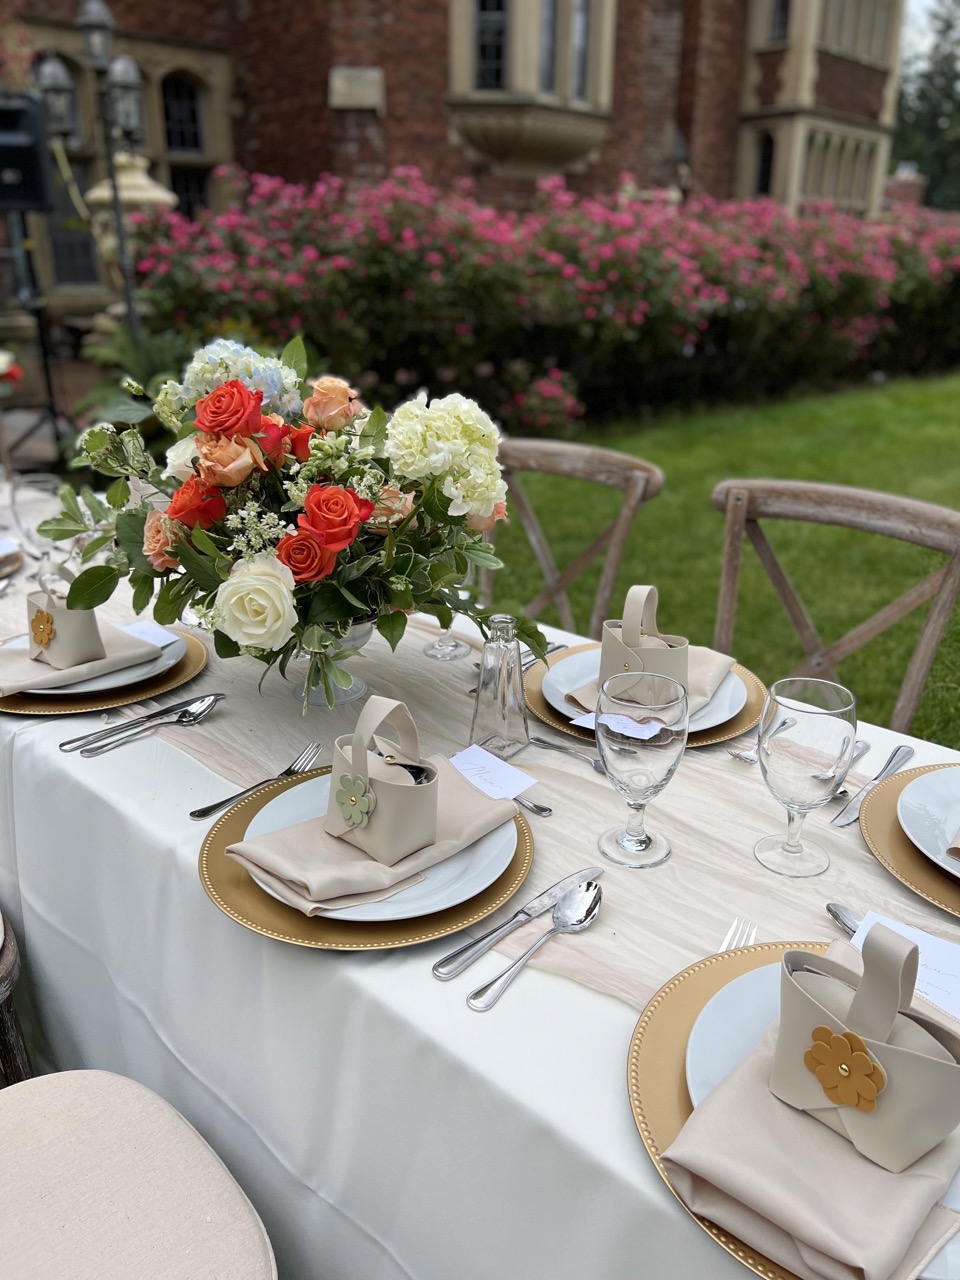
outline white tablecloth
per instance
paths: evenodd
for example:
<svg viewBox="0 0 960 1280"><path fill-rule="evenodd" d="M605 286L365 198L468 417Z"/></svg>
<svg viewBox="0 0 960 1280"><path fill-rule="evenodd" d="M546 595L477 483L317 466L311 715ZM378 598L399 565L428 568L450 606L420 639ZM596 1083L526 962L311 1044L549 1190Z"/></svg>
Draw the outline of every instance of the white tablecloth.
<svg viewBox="0 0 960 1280"><path fill-rule="evenodd" d="M550 972L528 971L491 1013L479 1015L466 1008L464 995L503 967L504 957L493 951L453 983L437 983L429 967L457 941L369 954L342 954L288 946L246 930L214 908L198 881L197 853L205 826L189 820L188 810L230 791L220 775L156 736L92 761L57 751L59 740L98 726L97 716L46 719L0 715L0 900L22 943L24 966L20 1002L34 1053L45 1070L100 1066L141 1080L179 1108L220 1154L260 1211L273 1241L283 1280L572 1280L576 1277L738 1280L744 1270L689 1219L661 1181L643 1150L629 1107L624 1070L636 1009ZM736 865L720 866L700 897L695 876L677 881L686 896L660 917L656 871L615 873L649 878L651 903L637 988L653 991L681 967L714 950L734 913L754 915L766 936L835 937L822 905L830 898L881 910L957 938L957 920L911 895L876 864L853 826L831 871L801 891L755 867L747 845ZM553 791L554 819L531 821L540 846L577 826L578 815ZM885 730L860 726L875 746L861 767L873 774L896 739ZM587 766L529 752L523 767L568 768L580 785ZM914 765L960 759L956 753L917 741ZM287 693L271 707L303 738L297 705ZM595 861L594 831L583 828L580 866ZM325 711L316 710L309 732L323 736ZM687 849L675 848L674 866L684 869ZM710 835L706 831L698 856L709 857ZM616 879L604 882L613 911ZM718 763L728 763L723 747L710 747Z"/></svg>

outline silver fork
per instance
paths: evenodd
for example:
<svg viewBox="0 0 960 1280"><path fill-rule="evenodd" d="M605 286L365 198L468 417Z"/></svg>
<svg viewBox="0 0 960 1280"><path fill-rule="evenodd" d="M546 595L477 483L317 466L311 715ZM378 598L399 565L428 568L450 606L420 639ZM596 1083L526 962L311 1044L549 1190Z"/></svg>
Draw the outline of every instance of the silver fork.
<svg viewBox="0 0 960 1280"><path fill-rule="evenodd" d="M560 743L555 743L535 735L531 735L529 740L531 744L546 749L559 751L579 758L590 763L598 773L605 774L605 770L601 760L595 756Z"/></svg>
<svg viewBox="0 0 960 1280"><path fill-rule="evenodd" d="M746 763L755 764L759 762L759 734L753 747L749 749L727 748L728 754L737 759ZM768 741L781 732L793 727L797 722L793 717L786 717L768 736Z"/></svg>
<svg viewBox="0 0 960 1280"><path fill-rule="evenodd" d="M742 918L738 916L734 920L717 953L735 949L739 947L748 946L755 943L758 930L757 924L746 918Z"/></svg>
<svg viewBox="0 0 960 1280"><path fill-rule="evenodd" d="M221 800L190 812L190 818L200 820L207 818L254 793L262 787L280 779L293 776L308 771L323 748L320 743L310 743L288 767L273 777L268 778Z"/></svg>

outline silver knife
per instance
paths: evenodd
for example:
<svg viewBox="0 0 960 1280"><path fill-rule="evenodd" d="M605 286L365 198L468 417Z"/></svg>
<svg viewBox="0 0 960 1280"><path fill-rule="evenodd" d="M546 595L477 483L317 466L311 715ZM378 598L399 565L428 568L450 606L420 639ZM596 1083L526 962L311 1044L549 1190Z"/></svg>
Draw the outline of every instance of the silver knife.
<svg viewBox="0 0 960 1280"><path fill-rule="evenodd" d="M863 786L860 790L831 821L831 825L842 827L852 824L858 818L863 800L874 787L898 771L914 754L914 748L906 744L902 744L893 751L884 766L874 778Z"/></svg>
<svg viewBox="0 0 960 1280"><path fill-rule="evenodd" d="M114 735L127 733L143 724L151 722L183 710L195 703L201 695L194 693L193 697L170 705L154 712L124 720L119 724L65 741L59 745L59 749L64 752L76 751L85 746L103 741ZM214 695L218 701L227 696L223 694Z"/></svg>
<svg viewBox="0 0 960 1280"><path fill-rule="evenodd" d="M509 933L553 907L568 890L584 880L596 880L604 873L602 868L590 867L571 874L549 888L529 902L505 922L438 961L433 967L433 975L440 980L448 980L457 975Z"/></svg>
<svg viewBox="0 0 960 1280"><path fill-rule="evenodd" d="M837 903L829 902L826 906L826 910L831 917L849 937L853 937L862 922L863 916L849 908Z"/></svg>

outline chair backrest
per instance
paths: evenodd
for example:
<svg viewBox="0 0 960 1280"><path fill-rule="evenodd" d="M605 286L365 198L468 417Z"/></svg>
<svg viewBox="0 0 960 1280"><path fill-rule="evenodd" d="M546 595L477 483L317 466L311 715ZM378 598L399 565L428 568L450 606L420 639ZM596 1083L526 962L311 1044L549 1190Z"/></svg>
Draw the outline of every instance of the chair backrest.
<svg viewBox="0 0 960 1280"><path fill-rule="evenodd" d="M634 517L642 505L660 493L664 473L652 463L618 451L578 443L516 438L501 440L499 454L508 488L510 518L520 522L545 579L545 587L522 608L527 617L536 618L551 604L556 604L563 628L577 631L566 588L605 553L593 602L587 635L599 639L603 623L607 619L611 596ZM520 473L543 473L580 479L617 489L624 493L620 508L612 522L562 570L558 568L542 526L519 479ZM492 570L482 570L479 575L479 599L490 601L493 583Z"/></svg>
<svg viewBox="0 0 960 1280"><path fill-rule="evenodd" d="M732 653L742 543L745 536L750 540L788 615L807 656L793 674L837 680L835 666L930 599L934 600L903 677L889 727L899 732L909 732L930 668L960 593L960 512L892 494L844 486L764 479L729 479L718 484L710 497L714 507L727 515L714 647ZM830 645L823 644L807 609L759 523L762 518L838 526L885 536L943 553L949 560L897 598Z"/></svg>

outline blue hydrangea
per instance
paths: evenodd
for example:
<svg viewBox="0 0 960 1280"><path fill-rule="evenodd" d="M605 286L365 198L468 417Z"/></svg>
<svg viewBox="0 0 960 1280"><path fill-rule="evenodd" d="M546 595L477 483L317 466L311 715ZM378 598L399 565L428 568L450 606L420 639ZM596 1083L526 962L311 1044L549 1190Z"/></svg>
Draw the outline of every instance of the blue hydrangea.
<svg viewBox="0 0 960 1280"><path fill-rule="evenodd" d="M298 413L302 406L297 373L276 358L263 356L242 344L226 339L217 339L196 352L184 371L182 382L166 381L159 390L155 408L161 419L172 423L218 386L232 379L238 379L251 391L263 391L263 412L277 412L288 417Z"/></svg>

